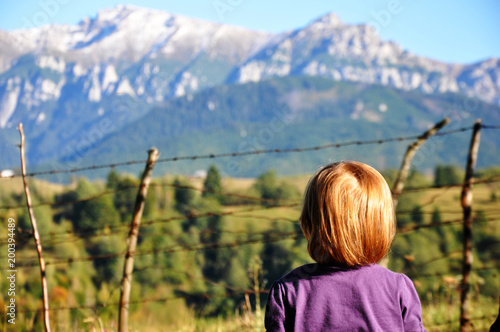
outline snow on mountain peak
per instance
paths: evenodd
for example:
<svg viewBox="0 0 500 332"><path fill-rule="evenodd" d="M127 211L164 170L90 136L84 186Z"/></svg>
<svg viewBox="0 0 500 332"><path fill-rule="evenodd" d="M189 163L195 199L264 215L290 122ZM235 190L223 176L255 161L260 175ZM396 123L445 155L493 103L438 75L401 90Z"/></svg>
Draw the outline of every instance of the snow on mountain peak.
<svg viewBox="0 0 500 332"><path fill-rule="evenodd" d="M327 14L320 17L312 22L312 25L320 24L332 27L339 27L344 26L344 24L337 14L336 14L332 12Z"/></svg>
<svg viewBox="0 0 500 332"><path fill-rule="evenodd" d="M120 5L113 8L101 10L93 17L85 17L77 26L55 25L0 33L0 74L16 66L29 68L34 65L48 73L45 81L35 76L9 88L6 80L0 79L0 126L6 126L19 102L29 109L50 100L58 100L63 84L66 92L73 91L78 95L85 95L91 104L100 103L111 95L127 95L150 103L190 93L219 84L262 80L273 76L304 75L321 76L335 79L387 85L406 90L419 90L426 93L447 91L474 94L491 103L500 104L499 59L492 59L466 66L450 65L414 55L393 42L383 41L372 26L344 24L334 12L324 15L297 30L275 34L178 15L163 11L127 5ZM27 88L20 89L16 86L32 86L34 92L29 94ZM18 60L22 55L30 55L22 61Z"/></svg>
<svg viewBox="0 0 500 332"><path fill-rule="evenodd" d="M105 21L114 21L121 20L126 17L132 12L139 9L138 7L134 7L129 5L118 5L117 7L100 10L98 11L96 20L104 22Z"/></svg>
<svg viewBox="0 0 500 332"><path fill-rule="evenodd" d="M179 16L177 15L173 15L166 11L159 10L142 7L131 5L118 5L118 6L101 10L97 14L95 20L99 22L106 23L120 24L120 22L125 21L131 18L134 20L139 17L144 19L143 24L144 25L150 24L149 18L156 17L169 18L173 16Z"/></svg>

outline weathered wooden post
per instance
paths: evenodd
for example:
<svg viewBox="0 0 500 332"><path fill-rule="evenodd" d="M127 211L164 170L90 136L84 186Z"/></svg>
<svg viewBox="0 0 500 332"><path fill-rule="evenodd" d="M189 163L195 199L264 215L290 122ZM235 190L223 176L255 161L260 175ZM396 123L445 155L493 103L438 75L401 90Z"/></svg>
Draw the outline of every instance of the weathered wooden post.
<svg viewBox="0 0 500 332"><path fill-rule="evenodd" d="M51 332L50 323L49 308L48 291L45 264L42 252L42 247L38 231L37 224L34 214L32 206L31 198L26 176L26 169L24 153L24 134L23 127L22 123L19 123L18 128L21 138L20 149L21 161L22 175L24 188L27 204L29 214L33 231L33 237L35 241L36 248L38 255L40 268L41 278L42 291L43 313L43 318L45 330L47 332Z"/></svg>
<svg viewBox="0 0 500 332"><path fill-rule="evenodd" d="M476 163L480 140L481 119L477 119L475 123L473 129L466 168L466 172L461 195L461 203L463 211L463 264L462 273L463 275L461 288L460 327L462 332L470 331L471 327L469 313L469 302L470 274L472 267L473 260L472 247L472 184L473 174Z"/></svg>
<svg viewBox="0 0 500 332"><path fill-rule="evenodd" d="M119 332L128 332L128 316L129 302L134 261L134 256L136 248L138 234L146 197L151 178L151 174L159 155L157 148L153 148L148 151L149 155L148 159L141 181L135 204L133 217L127 242L128 246L125 258L120 297L119 320Z"/></svg>
<svg viewBox="0 0 500 332"><path fill-rule="evenodd" d="M402 163L396 180L393 187L392 192L393 206L395 210L398 203L398 196L403 192L404 184L409 174L411 162L416 152L421 145L424 144L427 139L434 135L437 131L441 129L445 126L450 122L450 118L445 118L430 129L417 138L417 140L408 146L405 156ZM386 267L388 266L389 256L385 256L381 261L379 265Z"/></svg>
<svg viewBox="0 0 500 332"><path fill-rule="evenodd" d="M394 208L396 208L398 201L398 197L403 192L404 184L409 174L411 162L416 152L421 145L425 143L425 141L445 126L450 122L450 118L445 118L430 129L418 137L416 141L409 145L402 163L396 180L392 190L392 193Z"/></svg>

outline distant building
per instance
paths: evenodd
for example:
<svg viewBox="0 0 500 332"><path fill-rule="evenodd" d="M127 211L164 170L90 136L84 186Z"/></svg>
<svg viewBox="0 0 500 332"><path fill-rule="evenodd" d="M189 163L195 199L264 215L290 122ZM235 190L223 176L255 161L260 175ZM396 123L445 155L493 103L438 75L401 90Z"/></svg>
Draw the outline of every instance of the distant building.
<svg viewBox="0 0 500 332"><path fill-rule="evenodd" d="M205 170L196 170L193 175L194 177L201 178L206 178L207 174L207 171Z"/></svg>
<svg viewBox="0 0 500 332"><path fill-rule="evenodd" d="M8 169L6 170L1 170L0 173L0 178L5 178L14 176L15 174L13 170L8 170Z"/></svg>

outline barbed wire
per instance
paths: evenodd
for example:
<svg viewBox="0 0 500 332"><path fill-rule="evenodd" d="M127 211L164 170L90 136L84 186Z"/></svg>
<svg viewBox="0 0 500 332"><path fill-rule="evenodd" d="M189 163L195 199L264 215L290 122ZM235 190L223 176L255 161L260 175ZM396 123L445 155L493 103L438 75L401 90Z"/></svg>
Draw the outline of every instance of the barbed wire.
<svg viewBox="0 0 500 332"><path fill-rule="evenodd" d="M496 312L495 314L485 315L475 317L471 317L469 320L470 322L474 322L488 320L492 320L491 323L493 323L493 322L497 316ZM425 326L426 328L427 329L445 327L449 327L453 325L459 325L459 321L448 321L448 322L440 324L428 325ZM472 329L474 332L474 327ZM459 326L456 327L459 328Z"/></svg>
<svg viewBox="0 0 500 332"><path fill-rule="evenodd" d="M441 214L463 214L462 210L458 208L454 210L441 210L438 208L437 210L429 211L422 211L421 209L417 211L413 209L411 210L404 210L396 212L397 217L398 216L407 215L419 215L417 216L426 215L432 215L436 213ZM490 213L500 213L500 210L489 210L479 209L474 212L478 212L480 211Z"/></svg>
<svg viewBox="0 0 500 332"><path fill-rule="evenodd" d="M411 256L411 258L409 261L407 255L403 255L402 257L406 260L410 262L409 269L411 270L403 270L402 274L403 273L412 276L413 272L418 274L418 268L422 267L441 260L447 260L445 259L455 258L455 256L462 257L459 255L461 255L463 251L462 249L458 249L449 252L444 255L437 256L423 262L419 262L418 264L414 264L414 257Z"/></svg>
<svg viewBox="0 0 500 332"><path fill-rule="evenodd" d="M411 275L411 273L416 272L418 276L418 268L428 265L431 263L445 259L455 258L455 256L461 257L463 253L463 248L451 251L444 255L438 256L417 264L413 264L414 258L412 258L410 262L412 264L409 266L413 271L404 271L403 273ZM489 241L484 243L476 244L471 249L477 249L485 247L488 247L492 245L499 245L500 241ZM405 255L399 257L402 257L406 259Z"/></svg>
<svg viewBox="0 0 500 332"><path fill-rule="evenodd" d="M215 191L188 185L183 185L172 183L151 183L149 187L169 187L179 189L195 190L204 193L209 193L221 197L233 197L265 203L286 202L292 202L291 200L278 198L266 198L236 193ZM57 202L49 202L49 201L37 203L32 205L33 208L44 206L57 207L68 205L72 205L97 199L107 195L111 195L123 191L134 189L138 189L142 186L139 184L135 185L119 186L118 188L111 190L106 190L97 194L75 200ZM22 204L7 206L0 206L0 209L17 209L26 208L26 203Z"/></svg>
<svg viewBox="0 0 500 332"><path fill-rule="evenodd" d="M289 199L275 198L265 198L254 196L228 192L215 191L203 188L199 188L194 186L188 185L184 185L172 183L158 184L160 183L154 183L150 186L163 187L170 187L178 189L185 189L198 191L202 193L207 193L222 197L232 197L246 199L266 203L284 202L291 203L295 203L299 204L299 201L293 201Z"/></svg>
<svg viewBox="0 0 500 332"><path fill-rule="evenodd" d="M461 219L456 219L452 220L442 221L438 223L418 224L419 225L403 226L398 228L397 232L401 234L403 234L407 233L421 229L437 227L446 226L455 224L459 224L463 223L463 218L459 218ZM474 222L495 222L500 221L497 216L494 218L485 218L484 220L476 221Z"/></svg>
<svg viewBox="0 0 500 332"><path fill-rule="evenodd" d="M300 239L303 235L301 230L285 232L266 231L256 232L241 230L225 230L203 229L205 230L181 232L166 232L142 233L138 235L143 237L172 235L177 236L188 234L215 234L219 233L240 234L250 236L280 236L284 234L288 235L292 235ZM421 229L457 225L463 223L463 219L455 219L440 222L438 223L422 224L399 227L397 230L398 234L404 234ZM83 238L76 237L69 239L63 239L59 241L51 242L45 244L46 248L51 248L57 245L70 242L76 242L84 239ZM478 222L498 222L500 219L496 218L486 218ZM106 236L110 236L123 233L108 233L95 235L91 237ZM31 260L35 260L36 257L25 258ZM274 220L281 220L281 218L274 218ZM181 244L177 244L174 246L182 246ZM99 255L96 259L102 259ZM259 216L251 216L255 218ZM2 256L1 258L7 258Z"/></svg>
<svg viewBox="0 0 500 332"><path fill-rule="evenodd" d="M405 188L401 194L423 191L438 189L444 189L462 187L464 183L460 183L458 184L442 185L436 186L436 185L420 187L413 187ZM481 184L486 184L500 182L500 176L495 176L485 179L474 179L470 182L474 185Z"/></svg>
<svg viewBox="0 0 500 332"><path fill-rule="evenodd" d="M481 125L481 128L488 129L500 129L500 125Z"/></svg>
<svg viewBox="0 0 500 332"><path fill-rule="evenodd" d="M420 192L437 189L445 189L433 194L427 202L420 205L420 208L424 208L428 206L434 205L436 200L442 197L448 193L450 189L455 188L463 187L463 182L462 184L458 184L435 186L417 187L405 189L401 194L413 193ZM493 176L486 179L472 179L472 184L484 184L495 183L500 181L500 176Z"/></svg>
<svg viewBox="0 0 500 332"><path fill-rule="evenodd" d="M186 294L164 297L157 297L138 300L133 300L128 302L129 305L141 304L153 302L164 302L182 299L206 299L215 298L236 297L248 294L268 294L270 289L263 289L258 292L252 289L244 289L232 287L227 285L223 285L219 283L211 282L217 286L221 286L225 288L239 292L238 294L234 292L221 294ZM59 311L87 309L96 311L99 309L104 309L113 306L121 306L118 302L111 303L107 303L92 305L80 305L76 306L54 307L49 308L50 311ZM174 271L188 276L188 278L197 278L207 281L210 279L202 277L195 277L186 272L180 271ZM477 320L488 319L496 317L496 313L491 315L471 318L473 320ZM40 309L28 310L19 309L19 313L38 312L43 310L41 307ZM143 269L134 270L134 272L142 271L151 268L163 268L161 267L151 266ZM440 324L444 326L449 324ZM432 326L438 326L437 324Z"/></svg>
<svg viewBox="0 0 500 332"><path fill-rule="evenodd" d="M276 236L281 236L275 238L264 236L264 238L258 239L250 239L237 241L227 242L197 243L188 245L180 244L176 244L170 247L164 248L145 250L138 250L130 254L133 256L141 256L162 253L169 253L195 251L212 250L223 248L231 248L249 244L262 243L269 243L287 240L295 240L298 236L298 232L282 232L274 234ZM73 258L69 258L45 262L45 266L64 264L71 264L77 262L104 260L127 256L127 252L119 252L117 253L113 253L89 256ZM31 262L16 264L17 268L31 267L39 265L37 261L33 261Z"/></svg>
<svg viewBox="0 0 500 332"><path fill-rule="evenodd" d="M266 198L236 193L214 191L189 185L179 185L172 183L151 183L150 187L170 187L180 189L197 190L195 191L210 193L222 197L234 197L244 199L257 201L265 203L284 202L293 202L299 204L299 202L287 199L273 198ZM72 205L97 199L107 195L111 195L123 191L140 188L140 184L136 185L122 186L112 190L106 190L94 195L70 201L52 202L42 202L31 205L34 208L43 206L58 207L68 205ZM452 184L450 185L436 185L421 187L406 188L401 194L431 190L437 189L462 187L464 184ZM494 176L489 178L473 180L471 184L486 184L500 182L500 176ZM0 206L0 210L20 209L26 207L26 204L17 204L19 205Z"/></svg>
<svg viewBox="0 0 500 332"><path fill-rule="evenodd" d="M209 212L197 214L195 213L190 213L186 215L169 217L167 218L159 218L146 220L141 222L141 228L160 223L167 223L173 221L179 221L216 216L223 216L236 215L243 213L253 212L279 208L290 208L299 206L298 202L291 204L268 206L259 206L241 210ZM88 227L78 230L70 230L58 232L53 232L43 233L39 236L52 236L69 234L78 235L92 234L99 231L109 231L115 229L130 229L130 224L126 223L127 224L115 225L101 225L98 227ZM20 234L27 234L32 235L30 230L17 229ZM6 238L2 239L6 241Z"/></svg>
<svg viewBox="0 0 500 332"><path fill-rule="evenodd" d="M153 186L163 186L195 190L217 194L223 196L235 196L241 198L250 199L267 203L271 202L280 201L273 199L264 199L259 197L230 193L216 192L185 185L178 185L170 183L164 184L153 184ZM75 204L99 198L105 195L140 187L140 185L136 185L132 186L126 186L112 190L105 191L95 195L77 200L68 202L56 202L50 203L46 202L37 204L36 206L48 205L59 206L66 204ZM78 234L83 235L90 232L105 230L107 228L125 228L129 225L105 225L97 228L87 228L77 231L72 231L70 230L58 233L47 233L48 236L53 236L63 234ZM414 188L407 189L410 190L418 191L442 188L458 187L462 185L455 184L457 185L448 185ZM473 181L476 184L480 184L491 183L500 181L500 178L495 176L487 179ZM160 219L159 221L167 222L171 220L184 220L188 218L196 218L200 216L192 215L193 216L181 217L175 217L171 219ZM403 211L397 213L397 215L410 214L415 214L415 211ZM18 232L22 234L25 233L30 235L31 231L28 230L18 229ZM20 208L25 206L20 205L19 206L1 207L0 208ZM147 225L152 224L152 221L145 221L142 225ZM211 216L215 214L206 214L201 217ZM293 203L294 206L298 206L301 203ZM433 199L431 201L428 205L433 203ZM426 212L430 214L435 212ZM6 238L0 240L6 241ZM42 234L44 237L46 234Z"/></svg>
<svg viewBox="0 0 500 332"><path fill-rule="evenodd" d="M103 196L115 194L119 192L128 190L133 189L137 189L141 186L139 185L135 186L126 186L111 190L106 190L97 194L90 196L82 198L76 200L56 202L50 202L46 201L37 203L32 205L33 208L37 208L43 206L58 207L68 205L72 205L84 202L91 201L103 197ZM17 209L26 208L26 202L25 204L21 204L9 206L0 206L0 209L4 210L7 209Z"/></svg>
<svg viewBox="0 0 500 332"><path fill-rule="evenodd" d="M185 244L177 244L170 247L133 252L133 256L140 256L161 253L190 252L202 250L211 250L234 247L256 243L268 243L286 240L294 240L303 234L299 231L289 232L259 232L220 230L207 229L196 233L211 232L242 234L254 236L263 236L263 238L240 241ZM377 144L414 139L419 138L418 137L402 137L390 139L365 141L356 141L305 148L258 150L239 153L228 153L168 158L161 159L157 162L166 162L240 156L255 154L301 152L352 145ZM241 291L241 294L227 293L218 295L202 294L188 294L159 298L151 298L127 302L133 304L193 298L207 298L238 296L245 294L258 294L253 290L246 290L214 282L206 278L194 276L186 272L181 272L191 279L198 278L215 286L219 286L234 291ZM56 170L27 174L31 177L46 174L71 173L94 169L147 163L142 160L135 160L121 163L98 165L68 170ZM110 259L125 256L126 252L116 253L58 260L46 263L47 265L66 264L77 262ZM86 201L133 188L137 188L140 186L129 186L103 192L94 196L70 202L41 202L34 206L41 206L45 205L58 206ZM142 225L150 225L160 222L166 222L174 220L184 220L215 215L228 215L240 212L233 211L216 214L210 213L203 215L194 215L170 218L148 220ZM409 227L402 227L398 232L405 233L418 229L450 225L462 222L462 218L430 224L416 225ZM119 303L108 303L103 305L51 308L50 310L96 309L120 305ZM414 188L409 188L403 193L445 188L461 187L462 184L447 186L438 186ZM232 196L244 199L254 200L264 202L262 198L236 194L211 192L212 194L224 196ZM191 186L167 184L152 184L156 186L168 186L181 189L198 190L202 192L208 191ZM94 228L93 231L98 231L106 229L129 228L129 225L110 225L104 228ZM454 251L445 257L435 258L422 264L427 265L438 260L453 257L458 251ZM441 136L472 129L468 127L445 132L435 134ZM476 180L473 184L498 182L500 178L493 180ZM475 247L489 246L500 243L495 241L481 244ZM133 271L141 271L151 268L163 268L159 266L148 266ZM483 267L472 270L479 271L493 269L498 267ZM482 125L486 129L500 129L500 126L490 126ZM37 266L35 262L17 266L22 267ZM163 236L160 234L152 234L144 233L139 236ZM58 233L64 235L79 235L75 232ZM498 218L488 218L481 221L498 221ZM33 312L43 310L39 309L18 312ZM19 207L0 207L0 209L10 209ZM88 237L101 236L101 234L95 234ZM274 218L274 220L284 220L284 218ZM267 289L257 293L267 293ZM288 207L284 205L273 207ZM21 176L16 174L12 178ZM294 203L294 207L301 203ZM413 213L406 210L404 213ZM252 218L257 216L246 216ZM412 267L423 265L419 264Z"/></svg>
<svg viewBox="0 0 500 332"><path fill-rule="evenodd" d="M256 150L243 152L233 152L213 154L186 156L181 156L166 158L159 158L156 163L175 162L185 160L192 160L211 159L229 157L234 157L264 154L295 153L315 151L331 148L337 148L354 145L364 145L383 144L391 142L398 142L418 139L422 135L414 135L410 136L404 136L391 138L379 139L350 141L339 143L333 143L302 148L281 148ZM27 173L25 177L32 177L44 175L62 174L73 173L106 168L114 168L124 166L129 166L137 164L145 164L146 160L133 160L129 161L82 167L76 168L52 170ZM465 131L472 130L473 126L452 130L439 132L434 135L438 136L443 136ZM14 178L21 177L21 174L13 174L2 178Z"/></svg>
<svg viewBox="0 0 500 332"><path fill-rule="evenodd" d="M144 266L146 267L136 268L134 267L133 273L146 271L150 269L155 269L168 270L168 272L172 273L185 275L188 279L193 280L200 280L204 281L209 284L214 285L212 286L222 287L229 290L236 291L241 291L245 292L247 290L239 287L235 287L224 283L216 282L210 279L203 276L196 276L190 273L185 271L181 271L173 269L171 267L155 265Z"/></svg>
<svg viewBox="0 0 500 332"><path fill-rule="evenodd" d="M105 237L117 235L125 235L130 230L123 225L124 230L111 232L110 229L103 233L92 233L82 234L78 237L76 233L56 233L44 238L44 247L49 249L61 244L78 242L88 238ZM207 228L202 230L181 232L165 231L155 231L153 234L143 230L138 236L143 237L166 236L164 235L178 236L188 234L210 234L223 233L247 235L258 235L273 234L273 231L268 231L254 232L246 230L216 230ZM433 223L417 224L397 227L397 234L404 234L421 229L463 224L463 219L454 219ZM256 215L246 215L232 214L239 218L246 218L261 219L269 221L282 221L292 222L298 224L300 220L280 217L272 217ZM496 222L500 221L497 217L485 218L492 212L495 216L500 211L486 211L489 213L484 215L484 219L474 221L477 222ZM19 243L25 243L31 240L30 234L17 242ZM5 245L9 242L4 238L0 245ZM177 220L186 220L183 216ZM297 231L297 235L303 234L301 231ZM222 214L210 214L210 216L217 215ZM60 239L56 237L64 236ZM67 238L68 235L73 237ZM242 212L247 214L247 211ZM172 217L177 219L178 217Z"/></svg>
<svg viewBox="0 0 500 332"><path fill-rule="evenodd" d="M128 233L130 225L125 225L106 226L78 231L68 231L44 233L41 237L44 241L44 245L49 247L52 245L79 241L86 238L103 237L124 234ZM180 221L215 216L228 216L232 215L238 218L246 218L266 220L271 222L280 221L284 221L299 224L299 218L272 217L268 216L252 214L248 215L244 215L244 213L263 211L274 208L287 207L291 207L287 205L285 206L262 207L255 209L247 209L239 211L215 212L211 212L187 216L177 216L166 218L146 220L141 226L142 231L146 227L156 224L158 222ZM398 227L398 233L406 233L423 228L430 228L462 223L464 219L454 219L435 223L430 223ZM484 214L485 219L480 222L489 222L500 221L496 218L485 218L488 216L497 215L500 211L492 210L481 210ZM23 243L31 240L31 231L28 230L18 229L19 233L27 235L17 241ZM156 234L173 235L180 235L182 233L168 232L163 232L159 233L155 231L155 234L150 234L146 232L142 232L139 236L155 236ZM253 234L249 231L239 231L221 230L220 233L230 233ZM433 212L423 212L416 213L413 211L406 211L402 214L422 215L435 213ZM8 237L0 238L0 246L5 245L8 241ZM460 211L449 211L443 212L439 211L439 213L463 213ZM182 234L195 234L191 232L183 232ZM112 231L112 229L123 229L119 231ZM205 230L201 230L198 233L208 232ZM93 233L96 231L103 231L103 233ZM74 236L68 239L67 236ZM58 237L64 237L59 240Z"/></svg>
<svg viewBox="0 0 500 332"><path fill-rule="evenodd" d="M412 279L426 278L445 277L456 275L461 277L462 271L453 272L449 271L447 272L442 272L430 273L418 274L412 277ZM483 271L496 270L500 270L500 266L484 266L482 267L476 267L471 269L471 271L476 272Z"/></svg>
<svg viewBox="0 0 500 332"><path fill-rule="evenodd" d="M228 285L224 285L211 281L217 286L221 286L230 290L237 291L223 294L186 294L164 297L156 297L138 300L133 300L128 302L129 305L141 304L153 302L165 302L182 299L204 299L217 298L236 297L248 294L268 294L270 289L263 289L258 292L252 289L244 289L232 287ZM118 302L111 303L109 302L104 304L71 306L59 307L52 307L48 309L51 311L60 311L85 309L97 311L99 309L104 309L113 306L121 306ZM207 281L209 279L202 277L195 277L186 272L178 271L174 271L188 276L188 278L199 279L197 278ZM491 315L471 318L474 320L490 319L496 317L496 313ZM38 312L43 310L41 307L40 309L28 310L19 309L19 313ZM134 270L134 272L140 271L142 270ZM435 327L439 325L431 325ZM449 325L447 324L439 324L442 325ZM152 266L150 268L157 268Z"/></svg>
<svg viewBox="0 0 500 332"><path fill-rule="evenodd" d="M166 302L174 300L185 299L201 299L220 298L237 297L242 296L246 294L265 294L269 293L269 290L262 290L258 292L249 288L246 292L234 293L235 292L220 294L186 294L173 296L148 298L146 299L129 301L125 304L133 305L154 302ZM97 311L99 309L104 309L111 306L120 306L119 302L105 304L89 305L69 306L52 308L51 306L48 310L51 311L57 311L76 310L85 309ZM35 312L44 311L41 307L40 309L29 310L25 310L21 309L17 312L22 313Z"/></svg>
<svg viewBox="0 0 500 332"><path fill-rule="evenodd" d="M254 236L255 235L264 235L273 234L275 231L264 231L256 232L245 230L218 230L206 228L202 230L177 232L171 231L156 231L153 233L143 232L138 235L140 237L162 237L168 235L173 236L190 235L213 234L237 234ZM124 235L129 232L128 228L124 231L110 232L88 235L83 237L81 236L74 236L74 234L66 234L68 235L72 235L71 239L66 237L61 239L55 238L50 238L49 241L44 241L43 248L49 249L61 244L72 243L85 240L86 238L107 237L117 235ZM18 239L18 243L25 243L33 238L26 236L20 242ZM273 221L289 220L285 218L273 218ZM267 219L267 217L253 216L251 218L260 219L258 218ZM1 243L0 246L5 245L9 242L6 241ZM4 256L0 256L0 258L4 258ZM301 235L301 232L296 233Z"/></svg>

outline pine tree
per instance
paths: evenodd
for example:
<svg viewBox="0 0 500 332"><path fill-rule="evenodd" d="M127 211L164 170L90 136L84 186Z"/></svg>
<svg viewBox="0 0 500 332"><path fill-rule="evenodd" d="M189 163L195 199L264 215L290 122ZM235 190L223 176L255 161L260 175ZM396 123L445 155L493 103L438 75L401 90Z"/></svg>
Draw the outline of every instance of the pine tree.
<svg viewBox="0 0 500 332"><path fill-rule="evenodd" d="M431 219L431 223L434 225L441 223L442 219L441 215L440 210L436 207L433 212L432 215Z"/></svg>
<svg viewBox="0 0 500 332"><path fill-rule="evenodd" d="M129 222L132 218L138 187L138 181L130 176L123 176L116 179L115 185L114 189L118 189L113 198L113 203L117 211L119 212L121 221Z"/></svg>
<svg viewBox="0 0 500 332"><path fill-rule="evenodd" d="M276 199L278 195L277 196L278 190L278 183L275 171L270 169L269 171L263 173L258 177L254 186L260 194L262 199Z"/></svg>
<svg viewBox="0 0 500 332"><path fill-rule="evenodd" d="M220 201L221 200L221 196L214 193L218 193L222 191L221 177L219 172L215 165L212 164L208 169L206 178L204 182L204 189L202 197L213 197Z"/></svg>
<svg viewBox="0 0 500 332"><path fill-rule="evenodd" d="M191 209L193 208L194 204L195 195L193 189L181 188L178 186L185 186L190 184L183 182L177 177L174 181L175 190L174 188L175 208L176 210L183 214L188 214Z"/></svg>
<svg viewBox="0 0 500 332"><path fill-rule="evenodd" d="M461 183L461 171L454 166L450 165L438 165L435 169L435 174L434 181L435 186L439 186L454 185Z"/></svg>
<svg viewBox="0 0 500 332"><path fill-rule="evenodd" d="M111 226L119 224L120 217L114 206L111 198L108 194L91 200L86 199L96 194L97 190L92 184L81 178L75 191L77 200L81 200L73 205L73 210L71 214L73 226L76 231L97 227L101 228L105 226Z"/></svg>
<svg viewBox="0 0 500 332"><path fill-rule="evenodd" d="M412 210L411 217L412 221L417 224L419 225L423 224L424 220L422 207L420 205L416 205Z"/></svg>
<svg viewBox="0 0 500 332"><path fill-rule="evenodd" d="M106 187L109 189L116 189L118 185L119 181L119 176L115 169L112 169L109 173L107 177Z"/></svg>

